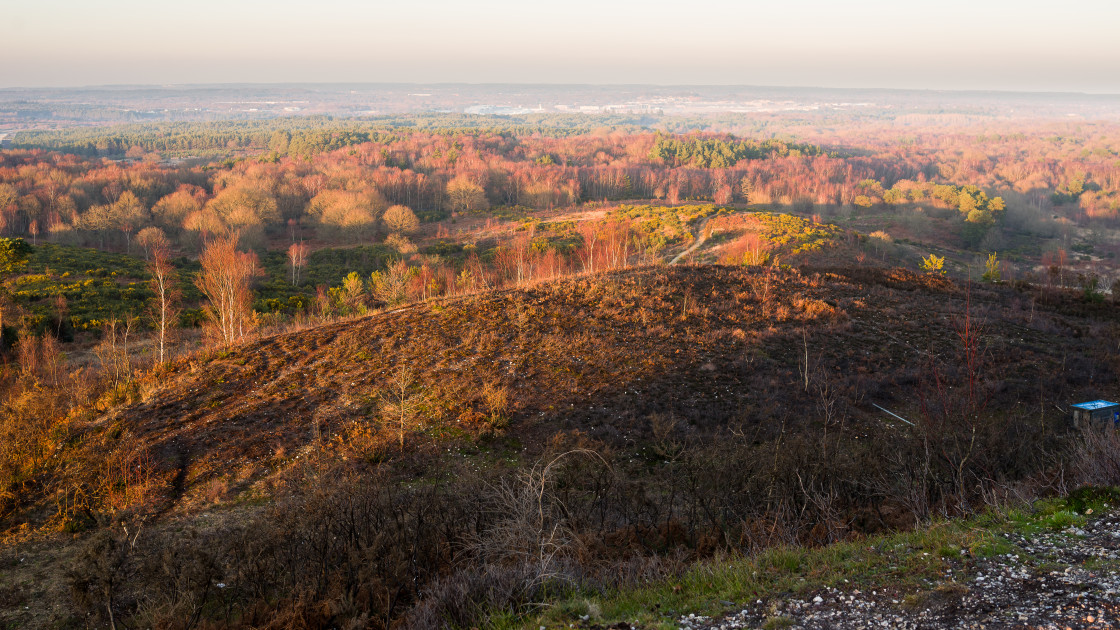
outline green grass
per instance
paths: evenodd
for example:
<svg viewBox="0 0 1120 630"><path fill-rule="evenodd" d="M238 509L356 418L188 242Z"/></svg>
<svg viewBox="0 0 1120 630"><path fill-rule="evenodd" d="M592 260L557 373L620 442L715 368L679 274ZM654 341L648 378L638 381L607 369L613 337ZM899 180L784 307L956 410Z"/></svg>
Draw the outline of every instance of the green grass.
<svg viewBox="0 0 1120 630"><path fill-rule="evenodd" d="M964 587L944 578L947 568L954 567L958 576L962 562L967 566L969 557L984 558L1007 554L1017 550L1003 535L1010 533L1029 535L1045 531L1056 532L1086 523L1085 510L1099 511L1120 501L1120 489L1080 491L1064 499L1039 501L1029 508L989 513L967 519L937 522L917 529L839 543L820 548L776 547L750 557L717 558L697 563L677 580L654 581L645 585L602 593L579 592L548 605L543 612L520 620L520 628L565 627L593 609L595 621L608 625L622 621L646 628L675 628L678 617L692 613L717 616L728 608L722 601L743 602L811 593L828 587L840 589L887 590L898 595L905 605L921 606L924 601L956 594ZM765 627L781 628L789 620L777 617L768 620ZM1025 562L1040 562L1019 552Z"/></svg>

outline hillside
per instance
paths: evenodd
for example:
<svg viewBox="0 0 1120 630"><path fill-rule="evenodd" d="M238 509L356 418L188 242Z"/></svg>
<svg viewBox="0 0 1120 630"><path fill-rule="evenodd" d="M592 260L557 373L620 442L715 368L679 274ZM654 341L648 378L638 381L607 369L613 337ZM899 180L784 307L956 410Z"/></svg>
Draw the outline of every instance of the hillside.
<svg viewBox="0 0 1120 630"><path fill-rule="evenodd" d="M1097 452L1069 432L1068 404L1080 399L1116 398L1118 315L1113 305L1083 300L1078 294L999 285L961 286L943 278L875 268L804 268L703 265L642 267L424 302L200 352L114 390L81 412L4 523L10 552L21 556L0 592L10 602L45 598L44 612L3 617L36 626L89 615L110 626L108 612L146 627L179 627L173 620L206 614L214 627L265 626L366 627L488 624L501 615L519 616L548 594L575 587L597 591L673 575L689 562L722 553L752 553L779 544L817 545L911 525L937 515L964 515L986 502L1049 492L1057 485L1092 478ZM56 539L59 527L75 538Z"/></svg>
<svg viewBox="0 0 1120 630"><path fill-rule="evenodd" d="M508 432L534 453L554 434L573 430L616 448L633 448L649 438L649 416L660 414L676 417L688 433L713 434L738 424L763 433L821 421L819 394L806 391L803 367L807 352L812 379L827 381L831 421L849 420L869 431L895 421L873 407L873 402L906 416L919 412L918 390L931 361L955 361L960 345L956 330L966 311L966 289L941 280L900 271L845 269L798 272L705 266L642 269L429 303L271 337L190 360L152 378L141 401L109 413L99 424L121 427L166 467L183 465L191 482L237 471L243 481L255 480L281 452L293 456L312 441L344 436L350 422L371 422L376 399L402 366L413 372L413 388L424 393L424 407L407 440L409 449L430 450L463 443L509 424ZM1104 318L1057 313L1010 289L972 286L970 309L983 330L984 380L994 383L989 406L1025 414L1051 401L1063 407L1074 399L1116 395L1114 359L1102 349L1101 336L1115 334L1116 313L1103 307ZM495 409L486 394L507 401Z"/></svg>

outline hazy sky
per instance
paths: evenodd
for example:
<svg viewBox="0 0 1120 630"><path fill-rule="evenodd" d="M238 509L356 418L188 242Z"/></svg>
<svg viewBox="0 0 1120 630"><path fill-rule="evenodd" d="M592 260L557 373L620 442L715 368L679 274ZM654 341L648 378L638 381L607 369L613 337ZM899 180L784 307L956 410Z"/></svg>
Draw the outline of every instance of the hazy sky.
<svg viewBox="0 0 1120 630"><path fill-rule="evenodd" d="M942 0L923 2L908 0L776 0L772 1L658 0L479 0L475 1L239 0L0 0L0 87L233 82L467 82L717 84L1120 92L1120 3L1116 0Z"/></svg>

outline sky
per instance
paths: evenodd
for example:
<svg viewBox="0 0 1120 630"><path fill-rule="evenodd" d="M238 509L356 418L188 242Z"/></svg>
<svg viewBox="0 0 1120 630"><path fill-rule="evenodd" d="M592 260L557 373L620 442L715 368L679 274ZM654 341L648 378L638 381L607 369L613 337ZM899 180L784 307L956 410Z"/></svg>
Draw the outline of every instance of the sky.
<svg viewBox="0 0 1120 630"><path fill-rule="evenodd" d="M84 85L276 82L554 83L696 85L745 85L1049 91L1120 93L1120 48L1114 31L1120 23L1120 3L1115 0L939 0L931 3L909 0L784 0L780 1L652 0L410 0L393 2L346 0L193 0L189 3L159 0L0 0L0 87L80 86Z"/></svg>

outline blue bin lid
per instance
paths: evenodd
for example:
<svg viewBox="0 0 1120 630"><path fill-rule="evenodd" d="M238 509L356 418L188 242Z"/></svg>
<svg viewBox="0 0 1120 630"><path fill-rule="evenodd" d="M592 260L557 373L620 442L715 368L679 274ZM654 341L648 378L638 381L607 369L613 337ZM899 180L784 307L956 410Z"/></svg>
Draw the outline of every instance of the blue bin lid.
<svg viewBox="0 0 1120 630"><path fill-rule="evenodd" d="M1098 400L1094 401L1086 402L1072 405L1072 407L1083 410L1090 411L1098 410L1110 407L1120 406L1120 403L1113 402L1102 400Z"/></svg>

